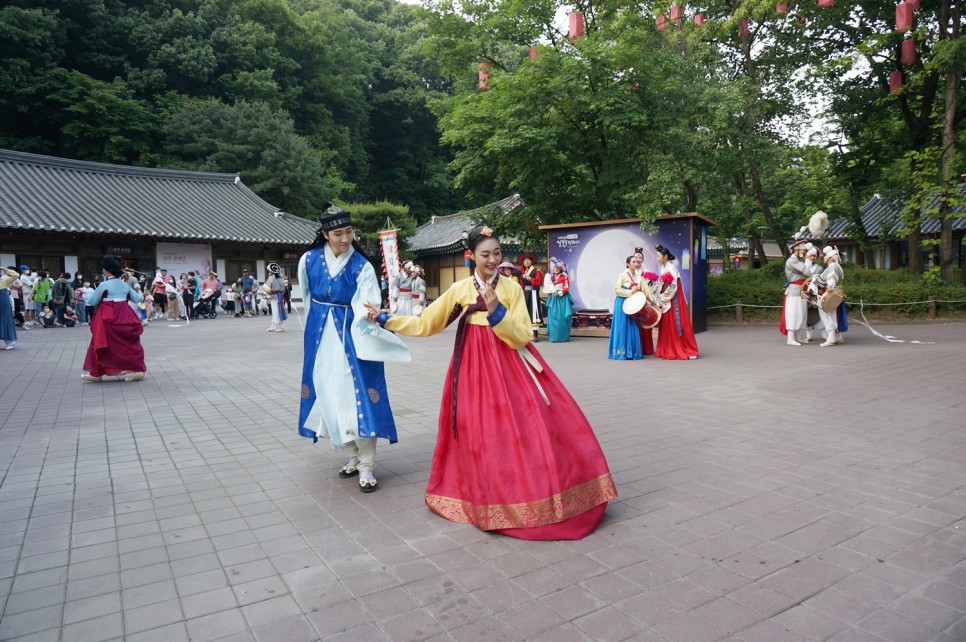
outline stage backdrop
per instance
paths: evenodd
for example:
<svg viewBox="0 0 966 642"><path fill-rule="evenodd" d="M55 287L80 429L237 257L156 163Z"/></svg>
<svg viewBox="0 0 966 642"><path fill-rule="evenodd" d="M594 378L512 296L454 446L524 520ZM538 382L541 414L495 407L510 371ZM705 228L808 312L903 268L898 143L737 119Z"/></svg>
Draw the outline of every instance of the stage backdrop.
<svg viewBox="0 0 966 642"><path fill-rule="evenodd" d="M676 257L695 332L706 330L707 240L707 227L715 222L698 214L681 215L660 217L655 222L657 230L654 234L644 233L637 219L585 224L542 226L548 235L548 256L557 258L567 263L574 309L612 310L615 302L614 286L620 273L625 269L625 259L634 252L634 247L643 247L645 256L643 271L660 272L654 248L658 243L668 248Z"/></svg>

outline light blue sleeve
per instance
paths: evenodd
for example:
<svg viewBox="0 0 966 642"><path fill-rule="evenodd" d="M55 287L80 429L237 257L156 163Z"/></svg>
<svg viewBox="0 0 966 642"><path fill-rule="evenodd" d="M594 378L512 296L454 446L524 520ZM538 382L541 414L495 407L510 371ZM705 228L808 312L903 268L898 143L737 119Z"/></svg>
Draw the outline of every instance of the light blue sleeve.
<svg viewBox="0 0 966 642"><path fill-rule="evenodd" d="M366 318L367 310L365 306L367 302L377 308L381 307L381 290L372 265L367 261L357 279L357 287L351 303L355 318L351 330L358 358L371 361L410 363L412 359L409 349L397 335L383 328L377 323L371 323Z"/></svg>
<svg viewBox="0 0 966 642"><path fill-rule="evenodd" d="M307 253L301 256L298 266L298 286L301 292L301 297L306 318L308 318L309 311L311 303L311 297L306 269L305 265Z"/></svg>

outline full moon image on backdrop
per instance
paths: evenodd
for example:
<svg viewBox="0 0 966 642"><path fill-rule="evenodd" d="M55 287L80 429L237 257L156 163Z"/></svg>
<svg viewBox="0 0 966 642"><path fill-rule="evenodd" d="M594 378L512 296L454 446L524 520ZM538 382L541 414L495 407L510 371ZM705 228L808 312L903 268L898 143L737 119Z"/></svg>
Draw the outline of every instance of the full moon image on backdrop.
<svg viewBox="0 0 966 642"><path fill-rule="evenodd" d="M579 295L584 307L590 309L612 309L616 298L614 286L621 271L625 269L625 259L633 253L635 247L645 246L644 271L657 271L657 266L653 251L648 251L648 247L640 234L625 228L605 231L598 234L583 247L579 260L571 276L572 281L571 286Z"/></svg>

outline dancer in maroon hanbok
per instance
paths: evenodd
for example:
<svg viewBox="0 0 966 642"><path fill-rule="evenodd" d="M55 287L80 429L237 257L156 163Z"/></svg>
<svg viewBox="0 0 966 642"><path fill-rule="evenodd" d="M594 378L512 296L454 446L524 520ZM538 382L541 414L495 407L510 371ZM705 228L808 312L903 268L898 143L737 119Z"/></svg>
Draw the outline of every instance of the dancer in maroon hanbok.
<svg viewBox="0 0 966 642"><path fill-rule="evenodd" d="M659 332L655 353L657 357L670 360L698 359L699 353L686 301L684 295L679 271L674 263L675 257L669 250L661 245L657 245L657 258L661 268L658 297L660 301L670 306L664 311L659 326Z"/></svg>
<svg viewBox="0 0 966 642"><path fill-rule="evenodd" d="M143 379L145 371L144 352L139 340L143 330L142 322L127 301L131 300L136 303L143 300L142 295L134 290L123 280L119 278L123 272L117 256L106 255L102 264L102 271L105 278L89 297L88 304L94 306L96 311L90 325L92 335L84 363L85 374L81 376L85 381L100 382L103 376L116 376L127 382Z"/></svg>
<svg viewBox="0 0 966 642"><path fill-rule="evenodd" d="M391 317L370 306L368 318L401 335L426 336L436 334L459 317L456 345L443 392L438 438L425 499L430 509L447 519L522 539L539 540L581 539L591 533L602 520L607 502L618 496L604 456L592 428L578 405L532 344L531 322L520 286L496 272L502 258L499 240L489 227L475 228L466 240L476 265L473 276L453 284L442 296L425 309L421 317Z"/></svg>

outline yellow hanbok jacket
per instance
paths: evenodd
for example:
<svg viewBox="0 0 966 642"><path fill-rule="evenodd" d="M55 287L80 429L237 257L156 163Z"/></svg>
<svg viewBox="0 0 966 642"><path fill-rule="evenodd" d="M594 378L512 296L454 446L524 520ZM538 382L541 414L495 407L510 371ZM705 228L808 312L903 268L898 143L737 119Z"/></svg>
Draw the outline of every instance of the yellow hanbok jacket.
<svg viewBox="0 0 966 642"><path fill-rule="evenodd" d="M438 333L461 316L463 310L476 303L479 295L474 283L475 279L471 276L453 284L447 291L424 310L421 317L402 316L389 318L385 325L386 329L406 336L430 336ZM500 304L491 316L485 310L470 313L466 323L477 325L490 325L496 335L513 349L520 349L532 341L532 328L523 296L523 292L519 285L506 277L498 275L495 288Z"/></svg>

